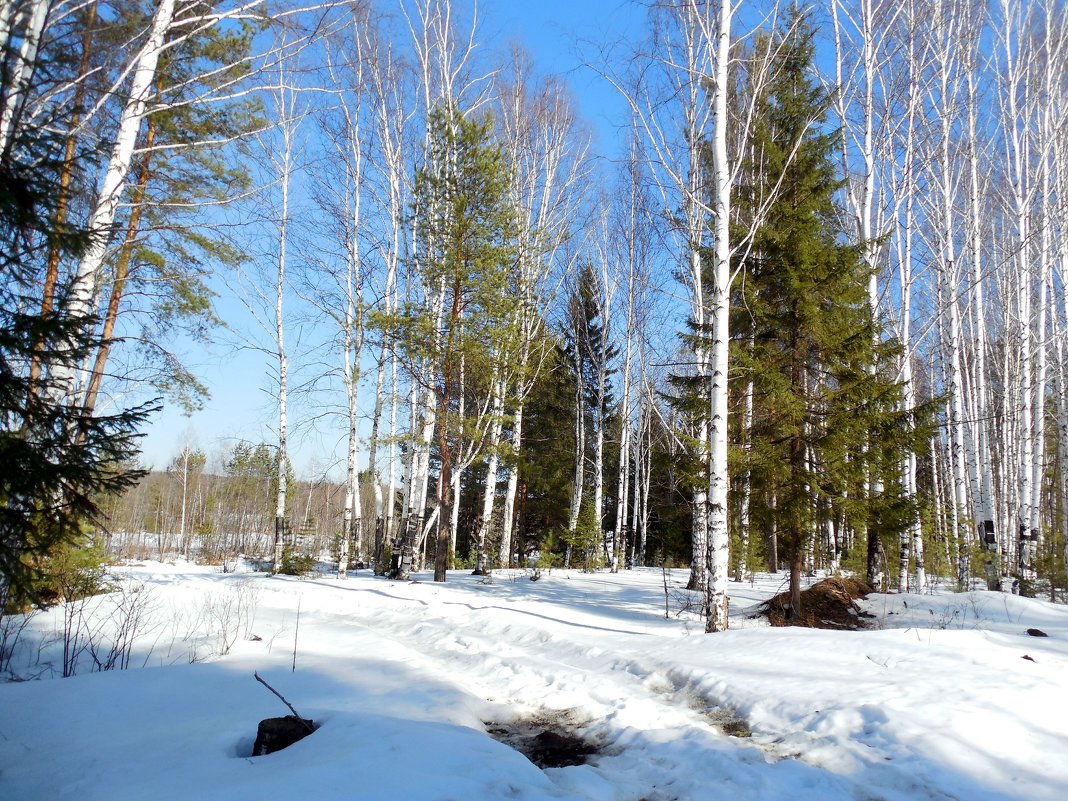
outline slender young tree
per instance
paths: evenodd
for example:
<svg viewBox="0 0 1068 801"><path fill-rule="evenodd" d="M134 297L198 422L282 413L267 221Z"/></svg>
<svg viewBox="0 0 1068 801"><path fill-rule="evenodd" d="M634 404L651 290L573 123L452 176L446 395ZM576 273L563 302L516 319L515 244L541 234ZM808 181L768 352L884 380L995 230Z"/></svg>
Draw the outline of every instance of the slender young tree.
<svg viewBox="0 0 1068 801"><path fill-rule="evenodd" d="M495 75L499 136L512 172L511 195L517 217L517 245L516 278L520 303L518 311L519 338L515 363L505 373L505 409L509 414L507 444L501 442L502 460L509 472L504 496L498 557L502 565L510 564L519 474L516 460L523 447L525 424L525 402L552 351L550 338L545 336L546 322L566 276L574 269L582 250L567 243L580 238L582 204L590 175L590 133L580 123L565 84L553 77L534 84L529 56L514 48L507 64ZM493 507L497 481L488 471L482 528L488 526Z"/></svg>
<svg viewBox="0 0 1068 801"><path fill-rule="evenodd" d="M317 118L327 146L324 166L318 173L317 198L326 219L325 233L332 246L311 274L312 291L321 315L333 322L340 347L346 416L346 487L337 576L346 578L351 546L362 547L363 517L359 476L359 451L360 383L365 334L365 299L368 268L365 257L367 233L363 213L366 161L368 73L371 56L364 30L371 22L363 4L348 4L342 8L341 22L324 43L327 75L336 99L335 105Z"/></svg>
<svg viewBox="0 0 1068 801"><path fill-rule="evenodd" d="M368 199L379 213L370 215L371 221L380 220L382 224L372 227L372 255L379 253L382 263L377 272L382 283L377 291L388 319L397 313L402 262L406 233L406 211L409 196L408 159L410 147L409 127L414 113L410 68L400 57L384 20L373 17L359 33L368 40L366 50L373 54L367 65L374 146L368 157L369 182L373 188ZM387 568L383 556L386 543L393 540L397 490L399 482L397 458L400 364L390 331L387 327L381 329L375 384L375 398L368 449L369 468L377 497L381 486L379 450L384 432L387 443L385 489L381 509L377 509L373 558L375 573L384 574Z"/></svg>
<svg viewBox="0 0 1068 801"><path fill-rule="evenodd" d="M513 338L514 286L511 281L514 258L514 211L508 199L509 172L501 150L491 139L492 121L470 119L449 106L432 114L430 148L426 158L427 167L416 173L414 207L420 210L419 242L415 252L419 271L431 286L443 286L443 311L440 315L412 308L401 313L401 331L410 362L419 359L431 366L431 381L424 389L435 396L435 437L440 463L438 483L438 532L435 545L435 581L445 581L449 555L453 500L452 471L464 439L464 415L456 408L463 395L465 379L493 383L495 361ZM413 530L407 530L393 574L399 577L407 575L416 543ZM482 395L493 394L488 387Z"/></svg>
<svg viewBox="0 0 1068 801"><path fill-rule="evenodd" d="M620 261L624 265L626 285L622 328L623 348L620 418L619 465L616 487L616 510L614 528L616 543L611 567L614 573L619 569L621 561L633 562L633 553L627 554L635 524L628 522L628 507L636 511L638 504L629 500L632 493L637 497L636 454L635 421L633 411L636 360L640 361L640 344L646 333L646 297L649 290L649 262L652 239L648 202L644 189L640 162L637 157L637 142L633 142L630 157L621 176L621 189L616 207L615 234Z"/></svg>

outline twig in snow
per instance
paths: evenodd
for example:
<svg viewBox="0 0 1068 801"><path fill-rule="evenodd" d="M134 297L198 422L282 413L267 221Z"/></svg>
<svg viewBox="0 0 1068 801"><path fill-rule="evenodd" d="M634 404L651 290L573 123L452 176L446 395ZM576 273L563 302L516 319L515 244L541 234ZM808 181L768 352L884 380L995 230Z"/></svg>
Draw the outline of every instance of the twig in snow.
<svg viewBox="0 0 1068 801"><path fill-rule="evenodd" d="M294 638L292 665L291 672L295 672L297 653L297 648L299 632L299 621L302 596L298 596L298 605Z"/></svg>
<svg viewBox="0 0 1068 801"><path fill-rule="evenodd" d="M264 679L258 675L258 672L254 671L254 675L255 679L266 687L285 704L297 719L300 720L309 733L313 733L314 729L307 719L304 719L284 697Z"/></svg>
<svg viewBox="0 0 1068 801"><path fill-rule="evenodd" d="M668 577L669 573L664 560L661 560L661 564L665 599L665 619L670 619L669 597L668 586Z"/></svg>

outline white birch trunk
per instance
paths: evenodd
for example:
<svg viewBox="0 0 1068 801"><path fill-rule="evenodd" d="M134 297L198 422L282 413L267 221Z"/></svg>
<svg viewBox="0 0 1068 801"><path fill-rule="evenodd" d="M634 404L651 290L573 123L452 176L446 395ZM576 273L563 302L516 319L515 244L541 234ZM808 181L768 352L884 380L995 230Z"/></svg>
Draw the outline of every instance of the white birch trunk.
<svg viewBox="0 0 1068 801"><path fill-rule="evenodd" d="M930 103L938 116L939 132L937 160L932 166L936 171L932 181L937 188L937 218L939 246L939 308L946 324L943 330L943 361L948 399L948 444L950 451L950 474L952 485L952 509L953 535L958 541L958 582L965 587L969 577L970 539L961 526L962 519L970 519L972 510L968 499L969 477L965 428L964 379L961 358L963 347L962 326L958 296L960 272L956 254L955 179L951 152L957 104L956 42L953 33L955 21L950 10L941 6L934 22L931 44L936 73L932 85Z"/></svg>
<svg viewBox="0 0 1068 801"><path fill-rule="evenodd" d="M1056 359L1058 384L1056 388L1058 416L1058 457L1061 486L1060 532L1065 546L1064 560L1068 563L1068 370L1065 365L1068 354L1064 340L1068 333L1068 326L1064 325L1059 314L1052 314L1053 324L1053 336L1056 347ZM1054 146L1054 166L1058 181L1058 197L1068 198L1068 137L1062 137ZM1058 248L1058 263L1059 273L1062 277L1068 274L1068 226L1061 226ZM1068 302L1068 284L1062 283L1062 290Z"/></svg>
<svg viewBox="0 0 1068 801"><path fill-rule="evenodd" d="M603 503L604 481L604 429L606 414L604 407L606 376L607 366L602 354L598 377L597 407L595 411L596 419L596 425L593 469L594 473L593 499L594 517L598 530L603 538ZM606 340L608 335L608 328L606 324L604 331ZM611 554L607 552L606 542L606 557L611 558ZM607 341L603 347L607 348Z"/></svg>
<svg viewBox="0 0 1068 801"><path fill-rule="evenodd" d="M0 51L6 52L8 48L9 42L14 26L16 23L15 15L16 3L4 3L0 8Z"/></svg>
<svg viewBox="0 0 1068 801"><path fill-rule="evenodd" d="M739 506L739 531L740 535L736 579L741 582L749 569L748 561L750 532L750 508L752 491L751 472L752 431L754 408L754 382L751 377L746 380L742 424L744 474L741 479ZM749 337L749 348L753 348L753 336Z"/></svg>
<svg viewBox="0 0 1068 801"><path fill-rule="evenodd" d="M492 419L489 442L489 453L483 499L476 535L476 575L488 575L489 563L486 540L491 527L497 491L499 452L503 425L504 379L501 378L493 382Z"/></svg>
<svg viewBox="0 0 1068 801"><path fill-rule="evenodd" d="M350 550L351 534L353 527L353 509L355 501L354 496L358 496L356 458L353 445L355 438L353 429L355 421L350 417L349 443L345 486L346 490L344 505L342 530L340 536L337 575L339 579L346 579L350 557Z"/></svg>
<svg viewBox="0 0 1068 801"><path fill-rule="evenodd" d="M989 589L995 589L997 578L997 566L996 561L998 536L994 513L993 440L987 376L987 324L983 282L982 201L980 187L980 144L977 125L979 95L977 85L977 71L974 67L967 71L967 110L970 224L969 229L969 252L971 267L971 296L975 341L974 381L977 431L976 460L980 474L981 509L978 532L987 560L987 580Z"/></svg>
<svg viewBox="0 0 1068 801"><path fill-rule="evenodd" d="M626 560L626 541L625 531L627 524L630 458L631 422L630 416L631 370L632 347L631 330L633 323L634 277L632 268L629 278L628 305L626 325L626 339L623 369L623 384L621 402L620 446L619 467L616 485L616 510L614 528L616 546L614 550L610 567L612 572L618 572L621 559Z"/></svg>
<svg viewBox="0 0 1068 801"><path fill-rule="evenodd" d="M915 33L918 24L915 3L910 0L907 7L906 22L909 27L907 44L908 90L901 190L904 207L899 240L900 329L899 333L903 349L900 375L903 386L902 408L911 415L916 406L916 391L913 371L912 318L912 292L914 280L913 270L916 187L916 172L915 133L920 104L920 74L923 66L917 63ZM926 590L923 532L918 515L903 534L909 543L902 543L902 552L909 552L913 563L913 588L917 593ZM917 473L917 457L914 449L909 449L903 460L902 485L907 498L915 500L918 494ZM908 580L899 576L898 589L902 592L908 591ZM905 573L908 569L907 559L903 558Z"/></svg>
<svg viewBox="0 0 1068 801"><path fill-rule="evenodd" d="M391 571L392 578L407 579L413 567L416 553L421 551L421 545L426 535L424 519L429 487L429 465L430 447L436 423L437 405L436 393L427 390L424 395L416 438L413 444L411 485L405 532L399 543L399 553L394 555L394 567ZM431 520L425 522L427 527L436 520L438 509L434 511Z"/></svg>
<svg viewBox="0 0 1068 801"><path fill-rule="evenodd" d="M381 536L384 542L390 542L395 538L394 523L398 479L397 470L397 421L399 401L397 390L398 368L398 358L396 353L393 349L390 354L391 372L389 407L390 411L389 424L388 469L388 478L385 507L385 515L383 529ZM383 571L385 566L376 563L376 570ZM382 553L376 550L376 556L381 559Z"/></svg>
<svg viewBox="0 0 1068 801"><path fill-rule="evenodd" d="M128 94L120 116L114 142L102 183L87 224L94 237L78 263L65 307L66 315L74 321L84 320L91 312L97 297L99 273L104 261L112 228L130 169L135 148L159 61L174 14L175 0L160 0L152 19L147 38L136 58ZM69 358L61 355L51 365L52 386L57 398L72 398L76 367Z"/></svg>
<svg viewBox="0 0 1068 801"><path fill-rule="evenodd" d="M0 52L7 61L9 58L7 47L13 29L24 20L26 24L22 31L22 40L17 55L10 57L13 67L0 110L0 154L6 152L16 134L21 114L26 102L28 92L32 84L40 45L52 3L48 0L33 0L22 4L16 16L15 9L18 3L10 0L0 12Z"/></svg>
<svg viewBox="0 0 1068 801"><path fill-rule="evenodd" d="M278 430L277 481L274 546L274 567L276 571L280 569L282 563L285 534L288 452L288 363L284 338L284 304L286 281L287 254L286 250L289 214L289 195L291 172L292 128L284 121L282 125L283 149L280 174L281 215L278 225L278 254L275 290L275 339L278 370Z"/></svg>
<svg viewBox="0 0 1068 801"><path fill-rule="evenodd" d="M522 446L524 405L521 401L514 412L510 448L512 455L512 464L509 469L507 488L505 492L501 531L501 540L498 558L499 564L503 567L507 567L511 564L512 552L512 537L514 528L515 508L515 501L518 490L519 469L518 464Z"/></svg>
<svg viewBox="0 0 1068 801"><path fill-rule="evenodd" d="M374 121L378 141L379 171L385 184L383 211L389 222L388 235L383 243L386 271L383 292L386 315L394 316L398 308L398 274L406 222L404 195L407 166L405 162L404 136L409 113L392 44L386 36L373 42L377 51L368 66L375 108ZM388 364L389 376L387 436L388 442L386 494L376 509L374 557L376 572L386 572L382 561L385 544L394 538L394 520L397 486L397 470L398 356L392 336L387 332L383 338L376 379L376 398L373 416L369 466L375 486L377 504L381 483L378 455L383 407L388 404L382 393ZM377 35L372 31L364 35Z"/></svg>
<svg viewBox="0 0 1068 801"><path fill-rule="evenodd" d="M585 383L582 377L582 365L576 342L576 376L575 409L576 416L574 425L575 445L575 461L573 477L572 496L569 510L568 529L573 538L576 530L582 504L585 484L586 438L586 430L584 408ZM569 542L566 547L564 567L570 567L570 561L573 545Z"/></svg>
<svg viewBox="0 0 1068 801"><path fill-rule="evenodd" d="M648 555L647 551L650 514L650 507L649 503L651 484L652 436L652 411L651 406L655 401L650 387L646 394L646 403L644 433L640 471L641 475L639 495L635 504L640 503L640 520L638 524L640 535L638 561L643 567L646 563Z"/></svg>
<svg viewBox="0 0 1068 801"><path fill-rule="evenodd" d="M1038 317L1036 327L1036 356L1034 398L1035 421L1034 436L1036 454L1033 467L1031 513L1029 524L1031 538L1029 544L1030 552L1028 562L1033 566L1037 548L1041 543L1041 530L1040 519L1043 477L1045 466L1044 454L1045 448L1046 401L1048 382L1048 330L1050 311L1049 305L1053 279L1053 267L1050 255L1050 231L1055 222L1049 212L1052 200L1050 194L1042 194L1044 217L1040 239L1038 298ZM1044 184L1048 185L1048 180L1043 180Z"/></svg>
<svg viewBox="0 0 1068 801"><path fill-rule="evenodd" d="M362 511L358 470L358 431L360 363L362 352L362 322L356 308L358 302L357 287L353 285L353 278L359 284L358 267L354 276L351 269L347 278L348 300L345 316L344 348L347 421L346 495L338 567L338 578L346 578L352 542L359 550L362 531ZM358 252L349 255L358 260ZM356 222L359 214L358 209L355 213ZM353 249L359 245L354 240Z"/></svg>
<svg viewBox="0 0 1068 801"><path fill-rule="evenodd" d="M706 632L716 632L728 629L728 556L729 540L727 495L728 491L727 437L728 393L730 254L729 228L731 201L731 174L727 152L727 129L728 71L730 60L730 36L733 8L731 2L721 2L719 15L713 96L715 124L712 145L714 184L714 242L711 317L713 336L710 372L709 425L709 505L707 573L705 581Z"/></svg>

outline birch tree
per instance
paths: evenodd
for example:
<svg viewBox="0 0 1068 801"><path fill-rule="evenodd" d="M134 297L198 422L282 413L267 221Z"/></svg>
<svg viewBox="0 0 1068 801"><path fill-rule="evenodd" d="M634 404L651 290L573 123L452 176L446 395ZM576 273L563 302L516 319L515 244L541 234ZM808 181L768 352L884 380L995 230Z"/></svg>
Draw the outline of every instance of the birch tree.
<svg viewBox="0 0 1068 801"><path fill-rule="evenodd" d="M276 570L281 567L286 536L286 506L289 457L288 376L289 364L285 341L285 302L287 291L288 246L290 221L290 195L298 133L303 111L298 108L298 95L294 87L287 87L284 72L274 101L277 118L277 151L272 143L266 151L278 182L278 209L274 225L276 233L276 268L274 286L274 314L273 343L277 374L277 488L275 498L274 535L274 565Z"/></svg>
<svg viewBox="0 0 1068 801"><path fill-rule="evenodd" d="M375 244L372 253L382 254L379 272L383 282L378 292L388 319L398 312L400 268L405 246L406 216L409 194L407 171L409 166L409 125L414 112L410 83L411 72L398 53L383 21L375 19L360 33L368 38L367 51L374 54L366 66L369 75L371 116L375 145L368 159L369 179L373 188L369 199L378 213L370 216L372 221L380 220L381 224L372 228L371 236ZM385 573L383 554L385 543L394 537L395 498L399 480L397 461L399 382L400 377L398 355L389 328L383 327L380 334L381 340L375 380L375 399L368 452L369 468L376 495L376 521L373 559L377 573ZM384 413L387 448L387 470L385 500L380 505L377 501L382 480L379 476L379 449L382 438ZM388 378L388 396L383 393Z"/></svg>
<svg viewBox="0 0 1068 801"><path fill-rule="evenodd" d="M716 119L726 119L726 60L729 55L729 34L725 49L722 75L716 70L720 53L714 32L717 28L717 14L732 15L731 2L715 3L689 1L650 8L651 39L645 51L633 55L637 75L620 74L609 61L619 57L611 51L602 55L606 77L629 105L636 126L645 142L651 177L667 227L666 245L670 248L683 283L690 321L695 330L704 330L709 324L706 278L701 254L708 241L712 211L702 157ZM708 475L705 471L693 494L692 563L688 589L703 589L708 559ZM696 463L710 466L708 417L701 412L690 421ZM694 343L692 373L698 384L709 380L710 366L706 344ZM723 92L723 109L715 103L716 91ZM725 149L726 125L716 129L722 136Z"/></svg>
<svg viewBox="0 0 1068 801"><path fill-rule="evenodd" d="M1032 579L1031 544L1037 533L1032 531L1034 508L1033 492L1036 449L1034 418L1045 410L1035 407L1034 359L1035 339L1032 322L1035 281L1032 264L1036 263L1031 212L1036 186L1031 169L1033 118L1034 110L1028 68L1030 30L1035 22L1033 5L1015 0L1003 0L999 6L997 34L1001 57L997 60L999 84L998 108L1003 136L1009 185L1009 247L1017 283L1014 340L1019 361L1017 405L1018 421L1018 461L1015 515L1017 525L1016 562L1021 578Z"/></svg>
<svg viewBox="0 0 1068 801"><path fill-rule="evenodd" d="M636 529L633 521L628 522L628 499L633 491L636 500L629 507L636 512L638 505L637 447L634 442L633 391L636 356L640 362L640 347L645 335L646 311L645 295L649 290L649 262L652 236L648 215L648 199L644 193L644 184L634 142L632 146L631 155L620 177L615 226L613 237L622 252L618 256L625 272L626 288L622 333L623 339L622 382L620 404L619 466L616 487L616 509L614 529L617 544L611 566L613 572L618 571L621 560L633 561L633 549L630 536Z"/></svg>
<svg viewBox="0 0 1068 801"><path fill-rule="evenodd" d="M327 73L336 98L334 107L319 122L328 145L326 180L320 180L317 193L320 203L330 222L327 235L337 245L319 271L323 278L314 289L321 309L338 330L347 423L345 496L338 566L338 578L346 578L352 544L359 548L362 542L363 519L358 464L359 452L360 382L365 332L365 224L362 214L365 185L365 129L369 126L365 98L368 93L368 63L371 57L364 31L369 25L368 12L361 5L353 4L343 9L338 28L324 43Z"/></svg>
<svg viewBox="0 0 1068 801"><path fill-rule="evenodd" d="M523 445L525 403L549 354L545 324L564 277L572 271L581 249L566 246L580 220L586 183L592 174L589 164L590 133L580 122L566 88L556 77L534 83L529 58L517 48L511 52L507 67L499 70L495 77L498 129L512 175L510 193L517 217L515 270L520 302L517 321L519 333L516 360L504 387L511 418L507 446L509 473L504 497L498 558L502 566L510 563L516 496L519 475L515 460ZM481 525L484 532L493 510L496 481L493 472L488 470Z"/></svg>

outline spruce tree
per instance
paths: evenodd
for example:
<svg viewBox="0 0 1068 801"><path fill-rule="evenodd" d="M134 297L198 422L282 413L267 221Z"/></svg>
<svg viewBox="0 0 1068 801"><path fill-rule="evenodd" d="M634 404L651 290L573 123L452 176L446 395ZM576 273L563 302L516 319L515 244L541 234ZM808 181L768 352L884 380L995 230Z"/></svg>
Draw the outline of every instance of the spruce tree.
<svg viewBox="0 0 1068 801"><path fill-rule="evenodd" d="M521 555L520 565L527 551L537 549L545 556L553 547L556 534L566 534L568 530L568 511L575 452L574 427L574 406L575 380L569 360L562 348L554 348L550 352L529 393L524 413L526 431L520 452L514 455L519 473L516 506L517 533Z"/></svg>
<svg viewBox="0 0 1068 801"><path fill-rule="evenodd" d="M67 194L64 183L65 163L74 163L66 179L77 185L86 179L84 170L92 164L91 153L73 161L64 159L65 132L78 112L74 106L57 104L31 122L17 109L0 152L0 608L45 600L42 584L50 560L85 543L90 526L101 519L101 496L124 491L144 473L131 465L137 450L137 431L154 408L151 404L104 414L69 404L50 384L50 376L33 375L34 360L54 358L60 351L80 363L101 344L93 332L51 310L40 312L42 288L51 252L62 258L77 258L92 241L95 233L74 222L64 222L59 208ZM16 90L15 66L32 71L34 92L57 86L75 74L76 65L63 53L46 58L42 51L32 63L20 63L22 56L15 48L18 31L0 54L0 98Z"/></svg>
<svg viewBox="0 0 1068 801"><path fill-rule="evenodd" d="M800 623L800 575L808 538L813 536L822 508L844 513L857 531L872 525L896 528L912 512L890 478L878 500L866 492L895 433L901 433L906 422L894 412L902 388L883 368L895 351L895 344L880 336L866 297L868 277L858 246L844 245L835 198L841 184L836 167L836 134L825 125L830 98L815 76L813 32L803 14L795 11L786 28L756 46L773 48L779 56L775 71L758 101L750 148L749 180L739 187L736 224L756 228L735 300L739 310L734 364L754 385L754 410L751 437L751 473L754 484L764 495L764 515L775 524L790 564L790 620Z"/></svg>
<svg viewBox="0 0 1068 801"><path fill-rule="evenodd" d="M615 371L610 365L618 356L618 348L607 341L605 326L600 299L604 290L591 262L586 262L581 268L567 301L567 319L564 331L565 353L574 378L575 464L568 534L574 535L593 477L586 474L585 467L588 463L596 469L603 469L603 464L598 464L594 454L596 437L604 434L601 428L614 401L609 381ZM598 529L602 523L597 519Z"/></svg>

